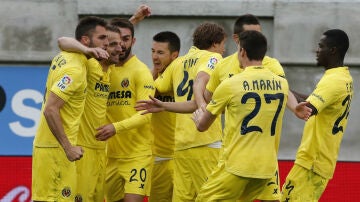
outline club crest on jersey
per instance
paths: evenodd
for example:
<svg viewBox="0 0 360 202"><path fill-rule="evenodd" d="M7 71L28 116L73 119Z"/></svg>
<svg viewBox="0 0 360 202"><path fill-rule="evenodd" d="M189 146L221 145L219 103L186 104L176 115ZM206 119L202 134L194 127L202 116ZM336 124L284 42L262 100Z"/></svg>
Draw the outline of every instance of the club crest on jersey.
<svg viewBox="0 0 360 202"><path fill-rule="evenodd" d="M75 197L74 201L77 202L82 202L83 200L81 195L79 194L78 193Z"/></svg>
<svg viewBox="0 0 360 202"><path fill-rule="evenodd" d="M126 78L122 80L121 85L123 88L127 88L129 86L129 82L128 78Z"/></svg>
<svg viewBox="0 0 360 202"><path fill-rule="evenodd" d="M64 187L61 192L62 196L67 198L71 196L71 189L68 187Z"/></svg>
<svg viewBox="0 0 360 202"><path fill-rule="evenodd" d="M211 57L208 62L208 63L207 67L211 69L214 69L217 62L218 62L217 58L213 57Z"/></svg>
<svg viewBox="0 0 360 202"><path fill-rule="evenodd" d="M64 75L64 77L58 82L57 86L58 86L60 90L64 91L72 82L72 78L69 76L68 75Z"/></svg>

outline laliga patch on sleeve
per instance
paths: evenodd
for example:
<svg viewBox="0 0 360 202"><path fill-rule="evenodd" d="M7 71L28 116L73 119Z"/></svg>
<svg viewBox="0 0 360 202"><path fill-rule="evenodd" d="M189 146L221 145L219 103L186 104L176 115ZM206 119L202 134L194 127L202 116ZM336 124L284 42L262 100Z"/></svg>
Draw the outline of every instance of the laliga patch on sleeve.
<svg viewBox="0 0 360 202"><path fill-rule="evenodd" d="M65 76L61 79L60 80L57 85L61 91L64 91L72 82L72 78L70 76L66 75L63 75Z"/></svg>
<svg viewBox="0 0 360 202"><path fill-rule="evenodd" d="M211 57L208 62L208 63L207 67L211 69L215 69L214 68L218 61L217 58L213 57Z"/></svg>

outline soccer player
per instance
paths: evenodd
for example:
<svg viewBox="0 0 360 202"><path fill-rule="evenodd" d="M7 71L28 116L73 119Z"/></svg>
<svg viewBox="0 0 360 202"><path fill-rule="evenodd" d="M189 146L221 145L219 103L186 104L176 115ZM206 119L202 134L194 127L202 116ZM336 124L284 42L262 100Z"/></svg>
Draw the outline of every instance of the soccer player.
<svg viewBox="0 0 360 202"><path fill-rule="evenodd" d="M273 176L277 168L277 151L276 136L280 135L282 124L282 120L287 100L287 95L289 90L287 81L261 65L267 49L267 40L259 31L244 31L239 35L238 56L244 71L222 82L215 91L212 99L205 110L200 108L194 112L194 121L199 131L204 131L208 129L218 116L226 109L225 113L226 121L224 131L224 144L222 160L206 182L202 187L197 197L196 201L234 201L238 199L245 201L255 200Z"/></svg>
<svg viewBox="0 0 360 202"><path fill-rule="evenodd" d="M164 111L159 113L152 114L151 125L152 123L152 129L154 136L154 149L153 149L155 158L151 181L151 190L149 200L149 202L170 201L172 200L173 186L173 164L175 125L175 113L168 112ZM178 57L180 49L180 39L175 33L168 31L162 31L153 36L152 51L152 56L153 66L152 73L154 80L162 74L170 63ZM158 93L155 97L160 100L166 102L174 102L174 95L173 91L165 93Z"/></svg>
<svg viewBox="0 0 360 202"><path fill-rule="evenodd" d="M123 45L118 64L111 68L110 85L110 93L107 104L107 121L109 124L99 127L96 136L98 140L103 141L107 140L107 158L105 188L105 195L106 201L110 202L124 200L125 202L130 201L142 201L144 197L149 195L150 189L150 181L153 162L152 152L153 140L153 136L150 125L151 115L142 115L136 111L134 107L137 100L147 99L149 95L154 95L155 91L153 79L149 68L134 55L131 50L133 45L135 44L134 29L133 25L127 19L115 18L109 22L120 29Z"/></svg>
<svg viewBox="0 0 360 202"><path fill-rule="evenodd" d="M34 141L32 171L32 197L33 201L77 201L82 196L76 196L77 192L76 185L76 170L75 161L80 159L83 155L83 148L79 146L75 146L77 138L79 125L85 102L87 81L86 78L86 67L87 59L85 54L61 51L52 61L49 71L40 122ZM89 41L93 41L96 46L106 49L108 42L106 31L106 21L101 18L90 16L80 20L75 31L76 39L85 45L90 46Z"/></svg>
<svg viewBox="0 0 360 202"><path fill-rule="evenodd" d="M106 159L105 150L106 143L103 141L99 141L95 139L96 129L106 123L106 107L110 86L110 66L119 63L119 55L122 51L121 46L121 39L120 30L114 26L109 25L106 27L109 44L107 50L109 57L108 59L103 59L99 61L93 58L89 59L87 63L87 94L85 102L85 109L82 115L79 130L77 145L81 146L86 154L84 156L81 160L76 162L77 172L78 192L82 195L83 201L104 202L105 160ZM87 47L72 40L72 38L63 37L59 39L59 44L61 49L86 52ZM92 44L95 42L91 41L88 43Z"/></svg>
<svg viewBox="0 0 360 202"><path fill-rule="evenodd" d="M241 64L238 58L238 52L235 53L225 58L218 63L207 84L204 93L204 97L208 104L211 98L213 93L219 84L226 79L231 77L244 71L244 69L240 68ZM246 14L238 17L235 23L232 37L236 44L240 43L239 42L239 36L243 31L252 30L261 32L261 26L257 17L251 14ZM257 198L263 201L263 202L268 201L279 201L281 196L279 181L279 174L278 169L274 174L274 176L271 182L267 184L263 192ZM268 56L264 56L262 64L265 68L267 68L278 76L285 77L284 71L281 65L277 59ZM297 104L296 99L290 91L288 96L288 100L287 105L290 110L295 112L295 107ZM308 116L308 113L303 114L299 117L297 113L294 114L300 118L306 120ZM280 144L280 136L281 135L277 136L277 140L276 144Z"/></svg>
<svg viewBox="0 0 360 202"><path fill-rule="evenodd" d="M104 201L105 162L105 142L96 140L95 136L96 132L96 128L106 124L106 116L107 100L110 88L110 66L119 63L119 56L122 50L121 45L121 34L119 29L115 26L108 25L106 28L109 44L106 51L106 55L102 54L101 48L90 48L79 43L75 39L67 37L62 37L58 40L60 48L69 51L81 52L88 55L92 55L101 60L99 61L93 58L89 59L87 63L87 94L85 104L85 110L82 116L77 144L83 148L86 154L81 160L76 162L77 174L78 190L84 201L89 201L100 202ZM149 15L151 11L149 6L141 5L130 19L132 23L137 23ZM93 45L98 43L90 40L89 43Z"/></svg>
<svg viewBox="0 0 360 202"><path fill-rule="evenodd" d="M347 35L344 31L337 29L333 29L325 31L320 39L316 53L317 59L317 66L324 66L325 72L313 92L308 96L304 96L300 97L308 102L309 107L313 109L312 115L306 123L304 127L302 139L296 155L295 163L288 175L282 189L283 193L281 201L287 202L298 201L318 201L326 188L328 181L333 177L341 141L346 129L351 102L353 95L353 80L350 74L348 67L344 66L344 58L349 46L349 40Z"/></svg>
<svg viewBox="0 0 360 202"><path fill-rule="evenodd" d="M192 112L198 107L193 95L195 90L198 90L202 88L193 89L194 81L201 72L202 76L210 75L215 65L222 57L226 35L223 27L217 24L208 22L202 24L195 29L193 36L193 45L190 49L187 54L173 61L160 77L155 82L156 89L160 92L174 91L176 103L162 102L154 98L151 100L139 102L138 109L146 109L144 113L164 111L163 110L178 112L175 108L170 108L179 104L183 107L188 109L188 112ZM218 158L222 135L220 116L218 119L207 132L201 133L197 131L195 126L191 120L191 114L183 114L177 113L176 118L175 141L174 164L174 184L173 201L194 201L199 189L218 162ZM200 95L204 92L198 92ZM189 107L184 105L190 104Z"/></svg>

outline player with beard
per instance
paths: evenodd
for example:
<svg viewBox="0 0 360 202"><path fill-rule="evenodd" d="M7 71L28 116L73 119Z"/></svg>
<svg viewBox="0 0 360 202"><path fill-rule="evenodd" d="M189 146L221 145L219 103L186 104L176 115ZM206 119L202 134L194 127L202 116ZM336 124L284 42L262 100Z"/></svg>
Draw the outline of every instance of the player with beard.
<svg viewBox="0 0 360 202"><path fill-rule="evenodd" d="M119 63L115 66L111 68L112 73L110 79L111 86L107 106L107 118L108 124L98 128L97 139L103 141L107 140L107 161L106 170L105 193L106 201L112 202L117 201L136 201L141 202L145 196L150 195L150 181L153 162L152 152L153 140L153 136L150 123L151 115L142 115L134 109L137 100L148 99L148 95L154 95L155 91L153 78L149 68L132 53L132 48L136 40L134 36L134 27L127 19L115 18L109 22L120 29L123 44L121 53L119 57Z"/></svg>
<svg viewBox="0 0 360 202"><path fill-rule="evenodd" d="M82 147L86 153L80 161L76 162L78 183L78 189L81 194L84 201L89 201L100 202L104 200L105 165L106 156L105 153L106 142L96 140L95 136L97 128L106 123L106 105L110 87L110 66L113 66L119 62L119 55L122 50L121 47L121 39L120 30L116 27L110 25L106 26L109 45L107 48L108 58L104 58L99 61L93 58L89 59L87 63L87 94L85 104L85 110L81 118L81 123L79 129L79 133L77 141L77 145L82 146ZM91 52L90 48L86 47L70 38L66 37L59 38L59 47L65 50L77 50L84 53Z"/></svg>
<svg viewBox="0 0 360 202"><path fill-rule="evenodd" d="M76 167L75 161L82 158L84 149L80 146L74 146L77 144L78 130L85 103L87 82L86 73L87 57L83 54L63 51L53 59L46 84L46 90L39 127L34 140L34 144L32 170L32 197L33 201L72 201L82 199L81 192L78 196L77 186ZM108 44L108 39L106 33L106 21L101 18L90 16L81 19L75 31L76 39L86 46L96 46L106 50ZM104 50L98 50L102 55Z"/></svg>

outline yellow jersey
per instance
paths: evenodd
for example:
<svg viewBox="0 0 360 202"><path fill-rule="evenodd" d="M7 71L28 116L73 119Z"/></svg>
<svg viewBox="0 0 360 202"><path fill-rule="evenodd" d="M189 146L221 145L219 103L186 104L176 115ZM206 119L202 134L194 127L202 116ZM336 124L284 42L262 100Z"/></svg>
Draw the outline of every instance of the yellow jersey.
<svg viewBox="0 0 360 202"><path fill-rule="evenodd" d="M148 155L152 155L153 135L150 124L151 114L143 115L135 110L136 101L141 100L148 100L150 95L154 95L155 91L153 77L148 67L135 56L132 56L124 65L111 67L110 85L110 91L107 103L107 121L113 124L116 130L116 134L107 141L107 156L113 158L130 158Z"/></svg>
<svg viewBox="0 0 360 202"><path fill-rule="evenodd" d="M163 111L165 112L156 113L152 114L151 125L152 125L152 129L154 136L154 155L159 157L166 158L173 158L175 140L174 139L175 134L176 114L171 112ZM156 98L164 102L175 102L175 99L173 93L164 93L156 95Z"/></svg>
<svg viewBox="0 0 360 202"><path fill-rule="evenodd" d="M60 144L50 130L46 120L43 114L43 111L46 104L46 100L50 92L55 94L66 102L60 110L61 121L66 135L72 145L76 144L81 114L83 113L86 93L86 87L87 83L86 78L86 65L87 59L85 55L78 53L72 53L63 51L53 58L47 78L44 99L42 106L39 126L36 133L34 141L34 146L39 147L59 147Z"/></svg>
<svg viewBox="0 0 360 202"><path fill-rule="evenodd" d="M105 149L106 142L96 140L95 136L96 132L96 128L106 124L106 107L107 99L109 94L110 86L110 68L104 73L102 66L96 59L92 58L87 61L87 95L86 97L84 111L82 115L80 124L77 145L84 146L95 149Z"/></svg>
<svg viewBox="0 0 360 202"><path fill-rule="evenodd" d="M206 87L206 89L213 93L218 85L224 80L231 77L236 74L240 73L245 70L240 67L240 63L238 57L238 52L235 53L225 58L218 63L212 74ZM277 59L266 56L265 56L262 62L262 66L269 69L271 71L277 75L285 78L285 74L283 69L281 65Z"/></svg>
<svg viewBox="0 0 360 202"><path fill-rule="evenodd" d="M348 67L337 67L325 71L325 73L314 90L307 99L319 112L315 115L311 116L309 120L305 123L301 143L297 152L295 163L308 169L313 171L323 177L329 179L333 177L334 172L341 142L347 126L349 112L351 102L353 95L353 80L350 74Z"/></svg>
<svg viewBox="0 0 360 202"><path fill-rule="evenodd" d="M192 46L187 54L173 61L163 73L155 82L155 87L160 93L172 91L174 92L175 100L177 102L182 102L192 100L194 99L193 90L193 84L197 74L201 71L211 74L216 64L222 57L220 54L199 49L194 46ZM178 113L176 116L175 141L175 151L182 150L194 147L201 146L216 142L221 141L222 135L220 116L218 118L206 132L198 132L191 118L192 114L182 114Z"/></svg>
<svg viewBox="0 0 360 202"><path fill-rule="evenodd" d="M286 107L287 97L289 89L287 80L276 75L266 68L254 66L248 66L243 72L223 81L214 92L213 97L206 109L213 115L220 115L225 109L225 116L226 122L224 130L224 144L222 160L225 162L225 168L229 172L242 177L259 178L265 179L273 177L277 167L277 152L278 148L277 139L281 132L283 115Z"/></svg>

